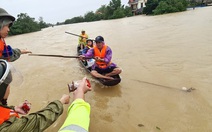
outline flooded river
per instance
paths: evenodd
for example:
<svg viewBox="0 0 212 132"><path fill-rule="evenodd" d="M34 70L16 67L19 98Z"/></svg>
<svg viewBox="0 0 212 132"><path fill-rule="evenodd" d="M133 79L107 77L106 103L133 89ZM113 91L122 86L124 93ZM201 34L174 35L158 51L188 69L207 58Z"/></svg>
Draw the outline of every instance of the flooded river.
<svg viewBox="0 0 212 132"><path fill-rule="evenodd" d="M112 87L106 87L100 84L87 73L80 65L77 59L38 57L24 55L17 61L12 64L22 73L24 81L21 86L11 86L11 92L9 100L9 104L18 104L27 99L32 103L32 113L46 106L49 102L60 98L64 93L68 93L67 84L73 80L78 80L86 76L91 80L93 91L86 94L86 101L90 103L91 107L91 113L90 132L195 132L212 132L212 40L212 7L206 7L204 8L198 8L184 12L155 16L138 16L120 19L67 25L57 26L44 29L38 32L6 38L7 43L13 46L30 50L34 53L70 55L76 55L77 37L64 33L67 31L72 33L79 34L82 29L86 30L90 38L94 38L99 35L103 35L106 43L113 49L113 61L124 70L121 74L122 81L119 85ZM45 132L56 132L61 126L66 117L68 105L66 105L63 115ZM182 91L182 87L195 88L192 92L188 92Z"/></svg>

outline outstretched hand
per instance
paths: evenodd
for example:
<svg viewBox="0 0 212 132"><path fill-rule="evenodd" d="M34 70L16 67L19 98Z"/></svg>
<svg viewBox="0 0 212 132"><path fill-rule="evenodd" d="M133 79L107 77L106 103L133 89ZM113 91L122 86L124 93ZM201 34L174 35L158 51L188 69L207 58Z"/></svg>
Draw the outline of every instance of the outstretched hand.
<svg viewBox="0 0 212 132"><path fill-rule="evenodd" d="M85 58L85 56L84 55L80 55L79 58L80 60L84 60Z"/></svg>
<svg viewBox="0 0 212 132"><path fill-rule="evenodd" d="M29 103L26 99L24 103L23 101L23 103L19 105L14 107L14 110L18 113L24 115L28 114L28 112L29 112L31 107L31 103Z"/></svg>
<svg viewBox="0 0 212 132"><path fill-rule="evenodd" d="M77 90L81 90L84 92L82 93L87 93L87 91L91 91L92 90L91 85L89 81L85 76L79 83L79 85L77 89Z"/></svg>
<svg viewBox="0 0 212 132"><path fill-rule="evenodd" d="M22 49L21 52L21 54L33 53L31 51L24 49Z"/></svg>
<svg viewBox="0 0 212 132"><path fill-rule="evenodd" d="M83 99L84 100L85 99L84 94L88 92L86 91L91 91L92 90L91 85L89 81L89 79L88 81L86 77L85 76L82 80L78 81L78 85L79 84L76 89L73 93L73 97L74 101L76 99Z"/></svg>

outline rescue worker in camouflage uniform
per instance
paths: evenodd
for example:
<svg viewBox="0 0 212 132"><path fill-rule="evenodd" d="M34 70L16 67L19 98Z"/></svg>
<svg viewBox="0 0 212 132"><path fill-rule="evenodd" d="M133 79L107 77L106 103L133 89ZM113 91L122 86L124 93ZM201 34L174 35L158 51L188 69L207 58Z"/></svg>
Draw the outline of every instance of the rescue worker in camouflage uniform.
<svg viewBox="0 0 212 132"><path fill-rule="evenodd" d="M3 132L41 132L43 131L56 121L59 116L63 113L63 104L68 104L70 100L70 96L64 94L60 100L56 100L51 102L44 108L34 113L30 113L29 115L26 115L28 112L23 109L24 104L23 104L16 106L9 106L7 105L7 101L10 91L10 84L12 80L12 74L10 70L10 67L7 61L0 59L0 131ZM25 116L20 117L19 114L21 114Z"/></svg>
<svg viewBox="0 0 212 132"><path fill-rule="evenodd" d="M4 59L8 61L12 61L11 62L16 60L21 56L19 55L24 54L31 53L31 51L26 50L22 49L22 50L17 48L13 49L10 45L7 45L4 39L6 38L10 30L10 28L13 24L14 20L15 22L15 17L14 17L11 15L6 12L8 11L6 11L2 8L0 8L0 59Z"/></svg>

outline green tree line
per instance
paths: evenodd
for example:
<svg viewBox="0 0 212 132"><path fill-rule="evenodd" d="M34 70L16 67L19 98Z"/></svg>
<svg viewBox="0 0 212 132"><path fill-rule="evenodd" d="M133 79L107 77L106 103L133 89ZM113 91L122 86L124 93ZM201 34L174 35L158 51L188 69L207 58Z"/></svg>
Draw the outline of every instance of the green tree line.
<svg viewBox="0 0 212 132"><path fill-rule="evenodd" d="M148 0L145 8L143 9L143 13L149 15L156 15L169 13L178 12L185 11L187 8L188 2L185 0Z"/></svg>
<svg viewBox="0 0 212 132"><path fill-rule="evenodd" d="M27 15L27 13L19 13L21 14L17 15L18 18L17 19L14 23L12 27L10 29L9 35L15 35L27 33L38 31L39 31L43 28L51 26L51 24L48 24L44 22L42 17L39 18L39 22L35 21L35 19L30 17L30 16Z"/></svg>
<svg viewBox="0 0 212 132"><path fill-rule="evenodd" d="M65 21L60 23L59 22L55 25L68 24L83 22L87 22L103 20L114 19L126 17L132 16L133 15L130 7L129 6L125 6L121 4L121 0L111 0L108 5L103 5L94 12L92 11L87 12L84 16L80 16L74 17L70 19L66 19Z"/></svg>
<svg viewBox="0 0 212 132"><path fill-rule="evenodd" d="M148 0L146 4L146 7L144 8L142 13L148 15L155 15L171 13L175 12L179 12L187 10L188 7L192 7L195 8L195 6L205 6L204 0L199 1L195 0Z"/></svg>
<svg viewBox="0 0 212 132"><path fill-rule="evenodd" d="M56 25L68 24L84 22L88 22L95 21L113 19L121 18L125 17L129 17L133 15L132 12L131 7L122 5L120 0L111 0L108 5L103 5L94 12L92 11L87 12L84 16L79 16L68 19L67 19L63 22L57 22ZM148 0L146 4L146 7L143 8L142 14L151 15L156 15L170 13L176 12L185 11L188 6L191 7L198 6L196 5L201 4L203 3L198 3L193 0ZM44 22L42 17L39 18L39 21L35 21L35 19L27 15L27 13L21 13L16 17L18 17L13 26L11 27L9 36L10 35L15 35L39 31L43 28L49 27L54 25L49 23Z"/></svg>
<svg viewBox="0 0 212 132"><path fill-rule="evenodd" d="M96 12L91 11L87 12L84 16L79 16L68 19L63 22L57 22L57 24L55 25L67 24L84 22L88 22L102 20L113 19L126 17L132 16L132 13L130 7L122 5L121 2L121 0L111 0L108 5L102 5L98 10L97 8ZM11 27L9 35L15 35L39 31L43 28L50 27L48 26L53 26L53 24L49 24L45 22L44 22L42 17L39 18L39 22L37 21L35 21L35 19L27 15L29 14L26 13L21 13L16 17L18 17L13 26Z"/></svg>

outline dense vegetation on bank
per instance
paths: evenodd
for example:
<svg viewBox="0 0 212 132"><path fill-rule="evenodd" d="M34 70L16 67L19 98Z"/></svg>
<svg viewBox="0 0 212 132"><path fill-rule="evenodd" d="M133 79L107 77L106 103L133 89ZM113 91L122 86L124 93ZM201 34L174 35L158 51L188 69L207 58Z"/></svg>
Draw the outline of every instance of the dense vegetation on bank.
<svg viewBox="0 0 212 132"><path fill-rule="evenodd" d="M113 19L126 17L132 16L131 10L129 6L125 6L121 4L121 0L111 0L108 5L103 5L98 9L97 9L95 13L92 11L87 12L84 16L80 16L65 20L64 22L57 22L56 26L57 25L67 24L83 22L88 22L102 20ZM30 17L27 13L21 13L16 17L18 17L13 26L11 27L9 35L15 35L39 31L43 28L49 27L54 25L44 22L42 17L39 18L39 22L35 21L35 19Z"/></svg>
<svg viewBox="0 0 212 132"><path fill-rule="evenodd" d="M91 11L87 12L84 16L79 16L68 19L63 22L57 22L56 25L68 24L84 22L88 22L102 20L114 19L126 17L129 17L133 15L130 7L129 6L125 6L121 4L121 0L111 0L108 5L103 5L98 9L95 12ZM195 0L184 0L148 0L146 4L146 6L143 10L142 14L151 15L156 15L169 13L176 12L185 11L187 7L192 7L202 5L201 1L200 3L195 2ZM15 35L39 31L43 28L49 27L54 25L49 23L44 22L42 17L39 18L39 21L35 21L35 19L27 15L27 13L21 13L16 17L18 17L14 24L11 28L9 35Z"/></svg>
<svg viewBox="0 0 212 132"><path fill-rule="evenodd" d="M196 6L205 6L206 3L203 3L206 1L202 0L201 1L195 0L148 0L146 4L146 7L143 9L142 14L151 15L157 15L170 13L177 12L185 11L188 7L190 7L194 8Z"/></svg>
<svg viewBox="0 0 212 132"><path fill-rule="evenodd" d="M156 15L169 13L178 12L184 11L188 8L187 7L188 4L186 0L148 0L146 6L143 10L143 13L149 15Z"/></svg>
<svg viewBox="0 0 212 132"><path fill-rule="evenodd" d="M121 0L111 0L108 5L102 5L98 10L97 8L96 12L91 11L87 12L84 16L80 16L65 20L65 22L59 23L58 21L57 25L64 24L68 24L82 22L88 22L102 20L114 19L126 17L132 16L131 8L129 6L125 6L121 4Z"/></svg>
<svg viewBox="0 0 212 132"><path fill-rule="evenodd" d="M13 25L10 29L9 35L15 35L27 33L38 31L39 31L43 28L45 28L51 26L51 24L48 24L44 22L42 17L39 18L39 22L35 21L35 18L32 18L25 13L21 13L16 17L18 17L16 21L15 21Z"/></svg>

